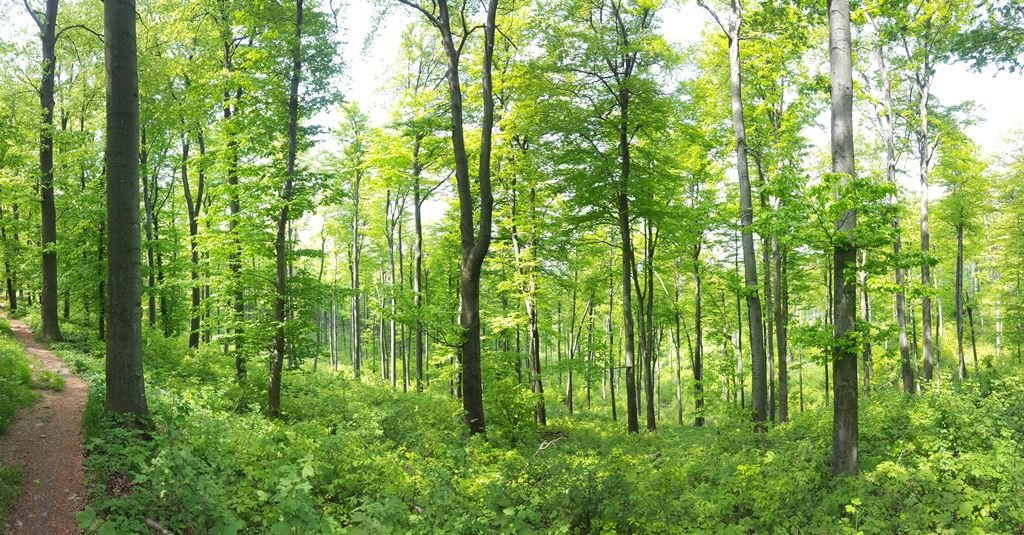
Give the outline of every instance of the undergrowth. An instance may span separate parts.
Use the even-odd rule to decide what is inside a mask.
[[[146,518],[176,533],[491,533],[927,533],[1017,533],[1024,524],[1024,468],[1020,443],[1024,440],[1024,373],[1007,367],[985,370],[980,378],[910,397],[885,388],[860,403],[860,477],[835,479],[829,477],[830,409],[812,409],[758,436],[740,414],[721,410],[705,429],[663,424],[659,432],[628,437],[621,426],[599,415],[554,416],[545,430],[532,426],[532,396],[493,378],[488,394],[489,419],[489,437],[465,438],[460,421],[460,405],[437,388],[421,394],[393,392],[385,386],[307,370],[285,374],[284,418],[270,422],[261,413],[266,377],[255,364],[246,380],[235,381],[230,361],[215,348],[188,353],[177,341],[148,336],[145,351],[152,430],[128,431],[103,411],[102,348],[62,345],[57,347],[91,383],[86,419],[90,504],[78,519],[87,532],[146,533]]]
[[[31,389],[33,384],[32,375],[22,347],[11,335],[6,321],[0,319],[0,434],[3,434],[14,420],[19,409],[30,404],[35,399]],[[0,526],[4,523],[11,504],[19,494],[20,474],[16,468],[0,464]]]

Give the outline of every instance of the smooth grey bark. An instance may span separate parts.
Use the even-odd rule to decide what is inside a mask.
[[[906,272],[902,265],[902,244],[899,218],[894,216],[892,223],[894,232],[893,253],[897,263],[895,270],[896,288],[896,316],[903,391],[909,394],[915,391],[915,383],[914,369],[911,359],[907,331],[906,292]],[[885,160],[887,180],[893,185],[897,185],[896,177],[897,167],[895,144],[894,109],[888,66],[886,62],[882,45],[875,46],[875,60],[879,73],[882,96],[882,109],[879,115],[886,153]],[[877,32],[879,27],[869,13],[869,20]],[[898,202],[895,193],[891,201]]]
[[[712,15],[727,37],[730,68],[730,93],[740,198],[740,220],[746,302],[748,315],[748,331],[750,340],[751,370],[751,389],[753,416],[756,430],[761,431],[767,418],[767,380],[767,358],[764,335],[761,303],[758,293],[758,280],[752,228],[753,211],[743,107],[740,48],[740,34],[743,12],[739,0],[730,0],[731,12],[723,19],[706,4],[700,2]]]
[[[111,321],[106,338],[106,392],[105,405],[108,410],[141,418],[148,415],[144,382],[141,339],[141,258],[139,208],[139,107],[136,41],[136,12],[134,0],[104,0],[104,44],[106,75],[106,142],[105,153],[108,244],[108,284],[107,313]]]
[[[837,233],[833,259],[834,311],[833,383],[834,391],[832,449],[832,475],[858,474],[858,427],[857,348],[848,342],[849,334],[855,331],[856,309],[856,285],[848,279],[848,270],[856,265],[856,246],[851,242],[856,224],[856,212],[852,210],[842,215],[836,225]],[[830,46],[832,171],[844,175],[843,183],[855,177],[854,157],[852,57],[849,0],[828,0]]]

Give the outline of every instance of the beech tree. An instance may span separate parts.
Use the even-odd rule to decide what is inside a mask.
[[[107,0],[104,6],[104,43],[107,79],[106,94],[107,103],[105,164],[107,175],[108,296],[106,306],[110,321],[106,341],[106,409],[142,419],[148,415],[143,372],[140,293],[139,157],[139,118],[138,73],[136,46],[136,12],[134,0]]]

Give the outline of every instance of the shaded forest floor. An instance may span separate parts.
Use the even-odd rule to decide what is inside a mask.
[[[355,380],[303,367],[286,372],[282,419],[269,422],[262,414],[267,376],[264,367],[251,361],[247,379],[236,381],[230,358],[212,345],[190,353],[181,341],[146,335],[147,389],[155,427],[148,437],[124,429],[102,412],[103,346],[71,330],[75,343],[54,346],[92,385],[85,414],[90,502],[77,520],[90,533],[147,533],[147,517],[175,533],[331,533],[351,530],[370,533],[587,533],[596,532],[691,533],[914,533],[925,532],[1018,533],[1024,522],[1024,372],[1008,367],[991,368],[963,384],[948,383],[912,397],[884,387],[861,402],[861,477],[833,480],[829,475],[831,406],[813,408],[757,436],[743,413],[718,399],[709,399],[708,426],[700,429],[663,422],[658,432],[627,436],[623,426],[596,412],[568,416],[549,398],[550,426],[538,430],[532,423],[533,396],[519,386],[508,364],[486,359],[488,438],[463,436],[459,403],[445,395],[446,383],[440,379],[421,394],[396,392],[374,379]]]
[[[33,384],[41,393],[33,405],[20,412],[0,441],[0,461],[20,474],[21,488],[5,521],[4,533],[33,535],[38,534],[62,535],[79,533],[75,516],[85,503],[82,432],[82,415],[87,397],[87,386],[83,380],[69,371],[63,362],[41,344],[35,341],[32,331],[21,321],[10,319],[10,332],[27,353]]]

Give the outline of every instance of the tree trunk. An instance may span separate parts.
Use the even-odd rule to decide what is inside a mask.
[[[289,101],[289,120],[286,177],[282,199],[282,204],[277,219],[277,232],[275,242],[276,270],[276,292],[274,308],[275,331],[274,348],[270,371],[267,412],[269,417],[276,418],[280,416],[281,376],[286,350],[285,324],[286,316],[287,281],[287,234],[290,206],[293,194],[297,147],[298,107],[298,94],[302,64],[301,48],[303,13],[303,0],[296,0],[295,39],[293,43]]]
[[[633,252],[631,236],[628,193],[627,193],[630,165],[628,121],[628,91],[623,89],[620,98],[620,106],[621,120],[619,132],[619,139],[621,174],[622,185],[617,200],[619,231],[622,247],[622,303],[625,376],[627,400],[627,428],[629,433],[639,433],[637,398],[634,364],[634,350],[635,346],[632,304],[631,277]]]
[[[739,4],[734,0],[735,23],[729,27],[730,88],[732,107],[732,116],[735,138],[740,197],[740,220],[747,310],[751,360],[753,417],[757,430],[763,430],[767,414],[767,358],[763,330],[761,302],[757,294],[758,288],[758,281],[752,229],[753,219],[752,199],[748,163],[743,108],[739,41],[740,17]]]
[[[200,337],[200,312],[201,300],[199,278],[198,221],[199,212],[203,199],[205,183],[204,173],[200,172],[197,187],[197,194],[193,197],[189,179],[189,162],[190,142],[187,131],[183,137],[181,148],[181,175],[187,212],[189,236],[191,296],[189,342],[189,349],[195,349],[199,347]]]
[[[106,409],[140,418],[148,415],[144,384],[141,338],[139,192],[139,115],[136,37],[136,12],[134,0],[107,0],[104,4],[104,43],[107,78],[106,89],[106,144],[105,153],[108,244],[108,279],[109,293],[107,308],[111,321],[106,343]]]
[[[37,14],[30,9],[30,13],[39,26],[41,38],[43,69],[39,90],[40,105],[43,110],[39,150],[41,213],[42,279],[40,302],[41,308],[41,325],[40,338],[46,341],[62,341],[58,317],[57,263],[56,242],[57,238],[55,205],[53,183],[53,140],[52,136],[54,107],[56,25],[57,21],[58,0],[46,0],[44,19],[40,21]]]
[[[236,377],[240,382],[246,375],[246,361],[243,349],[244,337],[244,301],[243,284],[241,278],[241,241],[238,229],[240,214],[240,201],[238,167],[239,162],[238,151],[238,142],[235,135],[235,126],[232,119],[237,111],[238,102],[242,95],[242,87],[235,89],[233,100],[231,91],[226,88],[223,94],[223,114],[227,139],[227,166],[226,170],[229,197],[228,210],[229,221],[228,231],[231,237],[230,251],[228,261],[231,278],[232,300],[232,319],[231,326]],[[233,41],[229,17],[226,12],[222,12],[224,26],[223,45],[223,66],[229,76],[233,69]],[[223,1],[220,6],[226,7]]]
[[[898,331],[902,384],[904,392],[909,394],[914,392],[914,370],[911,360],[907,332],[905,270],[899,263],[902,256],[902,245],[899,218],[894,216],[892,224],[895,235],[893,246],[893,252],[898,264],[895,269],[896,286],[896,318]],[[882,91],[883,112],[881,117],[886,151],[886,176],[888,181],[895,186],[897,185],[896,176],[895,136],[893,103],[887,65],[882,48],[878,45],[875,49],[876,64],[879,71]],[[899,201],[894,194],[891,200],[894,204]]]
[[[154,175],[152,189],[150,183],[148,169],[148,151],[146,130],[143,126],[141,131],[140,170],[143,192],[143,201],[145,216],[146,255],[148,272],[147,277],[147,317],[150,327],[155,327],[157,318],[156,289],[155,245],[153,230],[153,223],[154,201],[157,196],[158,180]],[[83,190],[84,188],[84,174],[83,176]]]
[[[778,422],[785,422],[789,419],[788,396],[788,358],[787,351],[788,309],[784,302],[784,286],[788,286],[788,281],[784,280],[785,273],[784,256],[781,252],[778,237],[773,235],[771,242],[774,275],[773,280],[773,298],[777,356],[778,360]]]
[[[857,213],[851,210],[845,213],[836,224],[837,240],[834,250],[834,294],[835,298],[833,363],[834,399],[832,449],[832,475],[856,474],[858,470],[857,353],[853,344],[845,343],[855,328],[856,312],[856,286],[847,280],[847,269],[856,264],[856,247],[852,242]],[[849,4],[848,0],[829,0],[830,57],[832,108],[832,172],[844,174],[843,183],[854,178],[853,95],[851,36]]]
[[[866,264],[867,260],[867,253],[862,251],[861,256],[860,268],[858,274],[859,280],[860,304],[860,314],[865,326],[863,334],[862,350],[863,374],[863,392],[866,397],[870,395],[871,387],[871,378],[873,373],[872,366],[872,351],[870,335],[870,310],[868,297]]]
[[[957,248],[955,270],[955,288],[954,292],[956,321],[957,351],[958,355],[958,379],[963,380],[967,376],[963,343],[964,327],[963,276],[963,224],[958,224],[955,229],[956,233]]]
[[[699,258],[701,246],[698,244],[694,246],[693,263],[694,291],[694,334],[695,340],[693,350],[693,361],[692,368],[694,380],[695,411],[694,426],[701,427],[705,424],[704,413],[703,358],[703,321],[701,300],[702,296],[702,279],[700,269]]]
[[[359,207],[360,209],[360,190],[362,174],[361,170],[357,169],[354,176],[353,195],[352,247],[350,262],[352,293],[350,306],[351,324],[351,355],[354,377],[360,379],[362,350],[361,343],[362,326],[361,305],[360,274],[360,262],[361,244]]]
[[[414,228],[415,236],[414,241],[413,296],[415,312],[413,329],[415,341],[415,358],[416,388],[417,392],[422,392],[423,388],[424,353],[423,310],[422,268],[423,258],[423,237],[421,207],[423,201],[420,188],[422,171],[422,165],[420,161],[420,153],[423,135],[417,134],[414,140],[413,152],[414,204]]]
[[[929,148],[928,113],[929,87],[927,83],[920,83],[918,88],[921,94],[919,105],[920,123],[917,131],[921,194],[919,215],[920,235],[920,249],[923,256],[927,258],[929,254],[928,203],[929,198],[928,189],[928,170],[930,159]],[[922,293],[922,338],[923,380],[932,381],[933,374],[931,320],[931,300],[927,293]],[[931,287],[929,265],[926,260],[921,267],[921,288]]]

